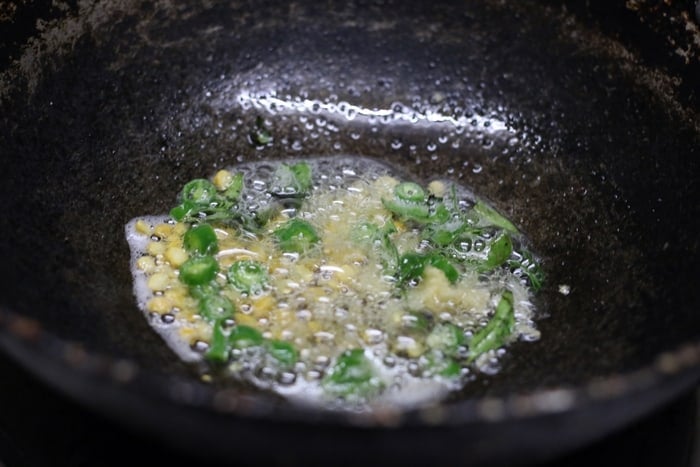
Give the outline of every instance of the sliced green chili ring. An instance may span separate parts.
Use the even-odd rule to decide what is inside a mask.
[[[184,234],[183,243],[184,248],[189,252],[204,255],[215,254],[218,250],[218,243],[216,234],[213,228],[208,224],[201,224],[191,228]]]
[[[271,356],[282,366],[286,368],[292,367],[298,360],[298,350],[290,343],[285,341],[275,340],[271,340],[266,343],[266,348],[270,356]]]
[[[223,321],[217,321],[212,328],[212,336],[205,356],[209,360],[220,363],[224,363],[228,361],[230,349],[228,339],[223,329]]]
[[[257,329],[243,325],[238,325],[231,333],[229,337],[229,342],[233,348],[241,349],[260,346],[263,344],[264,340],[263,336]]]
[[[424,202],[426,198],[426,194],[423,188],[419,185],[415,183],[411,182],[405,182],[397,184],[394,189],[394,193],[397,198],[403,201],[408,202],[417,203]]]
[[[218,262],[211,256],[190,257],[182,266],[181,264],[179,277],[182,282],[190,286],[206,284],[214,279],[218,270]]]
[[[279,246],[284,252],[302,253],[308,250],[321,239],[319,237],[313,226],[307,222],[296,218],[287,222],[274,231],[273,233],[277,240]]]
[[[513,294],[509,291],[504,291],[499,302],[494,315],[489,321],[486,326],[478,331],[474,336],[469,344],[469,362],[471,362],[487,351],[503,346],[512,332],[514,325]]]
[[[243,173],[237,173],[224,191],[220,193],[210,181],[203,179],[196,179],[186,184],[180,195],[181,204],[171,209],[170,214],[172,218],[179,222],[195,223],[204,221],[209,222],[213,221],[226,222],[238,225],[246,224],[247,218],[253,216],[235,203],[240,197],[243,187]]]
[[[209,180],[203,179],[194,179],[184,185],[181,194],[181,198],[183,202],[189,201],[198,206],[207,206],[216,200],[217,192],[216,188]]]
[[[215,294],[205,296],[199,300],[198,307],[201,314],[208,320],[220,320],[233,317],[235,310],[234,304],[227,298],[221,295]]]
[[[247,260],[234,262],[230,267],[227,274],[228,281],[238,290],[247,294],[253,294],[262,291],[269,279],[267,271],[263,264],[255,261]]]

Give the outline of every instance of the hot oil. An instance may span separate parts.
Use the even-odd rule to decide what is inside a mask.
[[[259,296],[229,295],[236,306],[235,324],[257,327],[265,338],[292,342],[299,351],[300,358],[293,368],[281,370],[259,349],[235,350],[226,376],[245,380],[300,402],[312,404],[338,404],[325,393],[321,383],[331,364],[344,350],[362,347],[385,391],[371,402],[400,406],[410,406],[441,398],[450,391],[460,389],[480,372],[491,373],[498,371],[498,361],[504,352],[491,352],[476,361],[476,366],[463,364],[458,377],[448,378],[426,373],[420,351],[425,344],[405,326],[414,316],[406,311],[431,308],[426,314],[436,322],[450,322],[460,327],[467,339],[488,321],[503,289],[512,291],[516,322],[513,334],[527,341],[538,340],[539,334],[534,325],[531,294],[522,278],[505,271],[486,277],[462,269],[462,279],[453,287],[437,275],[403,294],[396,291],[395,278],[385,274],[375,259],[359,253],[351,235],[360,223],[369,221],[382,225],[388,220],[380,199],[391,195],[396,179],[404,179],[400,171],[372,159],[354,156],[305,159],[313,172],[313,191],[302,204],[288,203],[281,215],[266,226],[267,231],[253,234],[217,227],[220,248],[217,258],[222,270],[238,259],[253,259],[269,265],[270,285]],[[150,317],[151,324],[180,358],[187,361],[201,361],[211,333],[195,309],[149,311],[149,303],[164,292],[151,290],[148,284],[149,274],[138,267],[139,258],[147,255],[152,238],[136,231],[139,218],[154,227],[163,223],[174,223],[165,216],[135,218],[125,227],[131,249],[134,291],[141,309]],[[228,167],[233,172],[242,172],[246,181],[242,204],[252,211],[262,209],[273,201],[269,193],[276,164],[261,160]],[[290,217],[302,218],[312,224],[322,235],[321,245],[303,254],[280,254],[270,233]],[[477,201],[471,190],[449,180],[419,180],[425,186],[431,181],[454,193],[455,199],[464,210]],[[397,242],[399,252],[422,251],[420,232],[408,226]],[[150,248],[155,251],[154,267],[172,275],[174,285],[178,280],[157,248]],[[449,295],[439,307],[432,304],[434,296],[445,294]],[[477,240],[464,249],[479,249]]]

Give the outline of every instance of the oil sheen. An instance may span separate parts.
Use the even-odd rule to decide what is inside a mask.
[[[370,224],[382,229],[391,224],[392,230],[386,234],[400,257],[407,254],[426,255],[433,249],[422,226],[398,219],[387,209],[385,201],[405,178],[394,168],[370,159],[355,156],[311,159],[304,161],[311,168],[313,188],[300,203],[285,203],[259,232],[250,232],[235,226],[212,223],[218,242],[216,257],[221,295],[231,301],[235,311],[226,324],[228,329],[244,326],[258,330],[265,340],[290,343],[298,354],[292,365],[282,366],[260,346],[233,349],[224,369],[216,370],[217,377],[243,380],[301,403],[336,408],[390,406],[408,407],[434,401],[476,379],[479,373],[496,373],[507,345],[516,340],[533,341],[539,339],[530,284],[516,267],[500,267],[486,272],[472,264],[488,257],[488,245],[496,234],[493,229],[459,240],[452,250],[451,262],[460,275],[452,282],[440,268],[427,264],[419,279],[400,286],[373,244],[358,243],[358,231]],[[212,338],[212,324],[202,317],[197,301],[179,278],[179,266],[189,257],[182,240],[189,226],[166,215],[140,216],[126,224],[126,235],[131,251],[131,267],[137,304],[152,325],[178,357],[188,362],[203,362]],[[251,212],[261,211],[277,201],[271,193],[277,162],[264,161],[226,167],[228,173],[243,173],[244,185],[240,202]],[[328,391],[328,381],[343,354],[354,350],[362,354],[371,374],[373,391],[349,395]],[[470,359],[469,341],[491,321],[505,290],[512,294],[513,326],[503,345]],[[274,232],[292,218],[307,221],[318,233],[320,241],[304,252],[282,252]],[[245,294],[227,285],[226,271],[238,261],[253,261],[263,266],[268,278],[264,288]],[[455,209],[467,213],[477,202],[472,190],[448,180],[422,180],[429,196],[437,198],[451,197]],[[439,341],[447,328],[459,332],[456,348],[446,352]],[[519,233],[512,236],[514,247],[511,260],[526,246],[526,238]],[[445,366],[448,356],[454,371],[446,372]]]

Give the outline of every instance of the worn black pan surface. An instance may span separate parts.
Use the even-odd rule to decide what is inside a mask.
[[[213,2],[202,6],[174,1],[154,2],[119,1],[53,5],[39,23],[9,16],[13,29],[29,23],[26,44],[4,43],[8,56],[0,78],[0,234],[0,345],[44,379],[89,406],[202,455],[243,460],[322,461],[347,451],[357,463],[389,455],[402,460],[483,462],[543,459],[610,432],[697,383],[700,367],[698,187],[700,134],[697,51],[689,40],[683,55],[665,43],[643,43],[636,13],[611,3],[608,9],[568,11],[559,4],[371,2]],[[179,362],[149,326],[134,301],[123,227],[134,216],[167,211],[182,183],[240,161],[350,154],[376,158],[401,167],[419,180],[442,175],[468,185],[510,216],[522,229],[544,261],[548,282],[539,295],[541,341],[512,345],[498,375],[483,377],[443,403],[403,413],[340,414],[296,407],[270,395],[222,382],[201,383],[195,370]],[[246,137],[258,114],[269,120],[275,139],[271,147],[252,148]],[[680,30],[693,32],[692,4],[672,12]]]

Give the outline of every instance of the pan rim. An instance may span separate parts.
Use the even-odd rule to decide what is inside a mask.
[[[393,428],[431,426],[460,426],[478,423],[500,423],[532,419],[543,416],[563,414],[596,404],[614,401],[658,387],[673,379],[688,380],[683,386],[689,388],[700,383],[700,339],[688,341],[657,354],[650,362],[639,368],[590,380],[583,384],[565,384],[558,386],[546,386],[528,391],[511,393],[504,396],[489,396],[454,402],[441,401],[411,409],[381,409],[357,413],[291,403],[275,403],[263,393],[255,396],[244,395],[228,389],[216,389],[191,379],[169,378],[167,374],[144,369],[135,361],[88,350],[79,342],[66,340],[44,329],[37,320],[17,313],[4,307],[0,307],[0,350],[28,369],[36,376],[61,389],[60,372],[52,376],[52,371],[26,361],[43,359],[75,374],[147,397],[164,397],[171,403],[223,415],[253,420],[272,419],[282,421],[374,428]],[[176,392],[166,390],[169,383],[179,388]],[[243,396],[244,403],[236,403]]]

